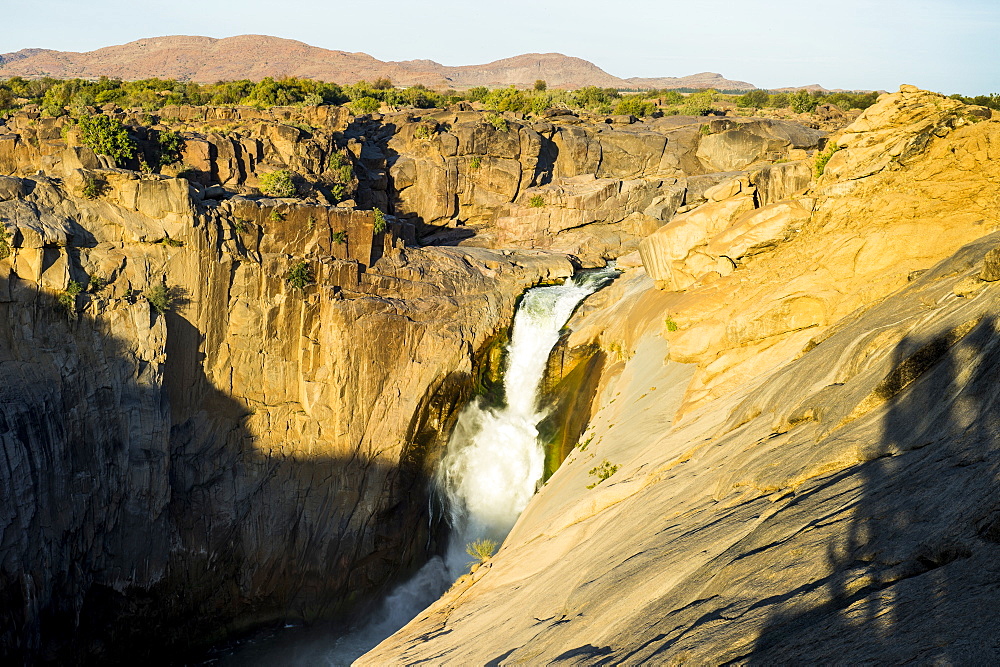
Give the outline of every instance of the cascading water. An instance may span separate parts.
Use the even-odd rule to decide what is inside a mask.
[[[445,556],[432,558],[409,580],[389,594],[366,626],[337,640],[333,647],[296,648],[294,657],[286,651],[281,654],[282,664],[310,664],[347,665],[396,631],[439,597],[456,578],[467,572],[470,559],[466,551],[467,544],[487,537],[501,543],[538,487],[544,472],[544,449],[538,441],[537,426],[546,415],[539,403],[539,390],[550,354],[577,305],[586,297],[611,282],[619,272],[613,266],[580,272],[563,284],[533,288],[525,292],[515,317],[504,376],[504,406],[491,408],[478,399],[471,401],[460,415],[434,479],[435,490],[445,506],[451,531]],[[257,664],[272,664],[266,657]]]

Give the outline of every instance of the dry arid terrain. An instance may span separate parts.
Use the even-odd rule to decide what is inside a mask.
[[[609,74],[590,62],[556,53],[521,55],[480,65],[448,66],[428,60],[384,62],[366,54],[324,49],[296,41],[261,35],[243,35],[223,39],[195,36],[168,36],[145,39],[84,53],[31,49],[0,55],[0,78],[10,76],[69,78],[96,78],[102,76],[131,80],[157,77],[209,83],[221,80],[275,78],[286,76],[305,77],[346,84],[386,77],[398,85],[422,84],[426,86],[464,88],[475,86],[530,86],[538,79],[544,79],[553,87],[573,89],[589,86],[620,88],[683,88],[750,89],[754,86],[746,82],[729,80],[714,72],[680,77],[638,78],[623,79]]]

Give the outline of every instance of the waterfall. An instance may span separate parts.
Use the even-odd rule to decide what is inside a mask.
[[[504,375],[504,399],[501,407],[491,407],[474,398],[461,412],[433,481],[436,492],[446,508],[450,531],[445,557],[434,556],[412,577],[391,592],[365,626],[336,640],[335,645],[312,650],[297,646],[297,657],[282,651],[281,664],[306,664],[347,665],[395,632],[437,599],[456,578],[469,571],[468,543],[485,538],[501,543],[540,484],[544,470],[544,448],[538,441],[537,426],[545,416],[544,406],[539,405],[539,390],[550,354],[577,305],[586,297],[613,281],[619,272],[611,265],[606,268],[579,272],[564,284],[532,288],[525,292],[515,316]],[[277,664],[265,659],[257,664]]]

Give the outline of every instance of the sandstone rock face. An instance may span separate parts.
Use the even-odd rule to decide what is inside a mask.
[[[749,211],[724,237],[693,237],[706,248],[754,248],[739,242],[741,226],[770,238],[728,275],[692,283],[684,292],[656,288],[646,271],[634,268],[574,318],[568,348],[581,351],[596,344],[606,356],[591,424],[570,457],[533,500],[498,553],[405,628],[362,659],[361,664],[396,662],[637,664],[641,663],[754,664],[901,662],[983,663],[996,661],[996,619],[980,610],[996,606],[998,415],[991,388],[997,367],[998,316],[991,270],[1000,224],[995,203],[1000,125],[931,93],[908,88],[883,98],[838,138],[837,169],[827,171],[807,196]],[[770,214],[793,218],[795,231],[776,237]],[[901,146],[895,161],[870,148]]]

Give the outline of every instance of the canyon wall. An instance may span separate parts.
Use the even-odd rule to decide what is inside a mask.
[[[704,205],[674,218],[641,242],[641,257],[613,287],[595,296],[572,320],[564,373],[600,353],[605,359],[591,421],[567,460],[536,495],[498,553],[458,582],[438,602],[360,661],[496,664],[749,664],[893,662],[987,663],[997,660],[996,621],[982,610],[996,607],[998,411],[992,386],[997,369],[1000,124],[987,111],[907,86],[882,98],[849,127],[830,138],[824,173],[802,195],[750,208],[741,178],[721,185]]]
[[[355,117],[338,108],[165,108],[157,116],[110,106],[97,110],[128,125],[139,152],[117,163],[87,146],[71,118],[44,118],[29,108],[0,125],[0,306],[7,322],[0,357],[6,397],[0,409],[4,442],[0,644],[10,660],[69,663],[135,659],[207,643],[268,623],[346,617],[438,549],[443,527],[432,519],[429,475],[459,408],[496,368],[492,354],[523,289],[617,257],[637,267],[640,241],[715,206],[734,216],[754,214],[810,185],[810,155],[824,142],[824,133],[782,121],[673,117],[647,120],[556,115],[542,121],[481,113],[467,107]],[[564,440],[580,430],[601,375],[572,369],[602,342],[565,346],[549,380],[565,404],[557,429]],[[295,197],[263,197],[264,175],[284,169],[294,174]],[[182,160],[161,166],[156,141],[165,132],[180,133]],[[700,277],[699,268],[662,264],[678,276]],[[590,370],[617,366],[588,361]]]

